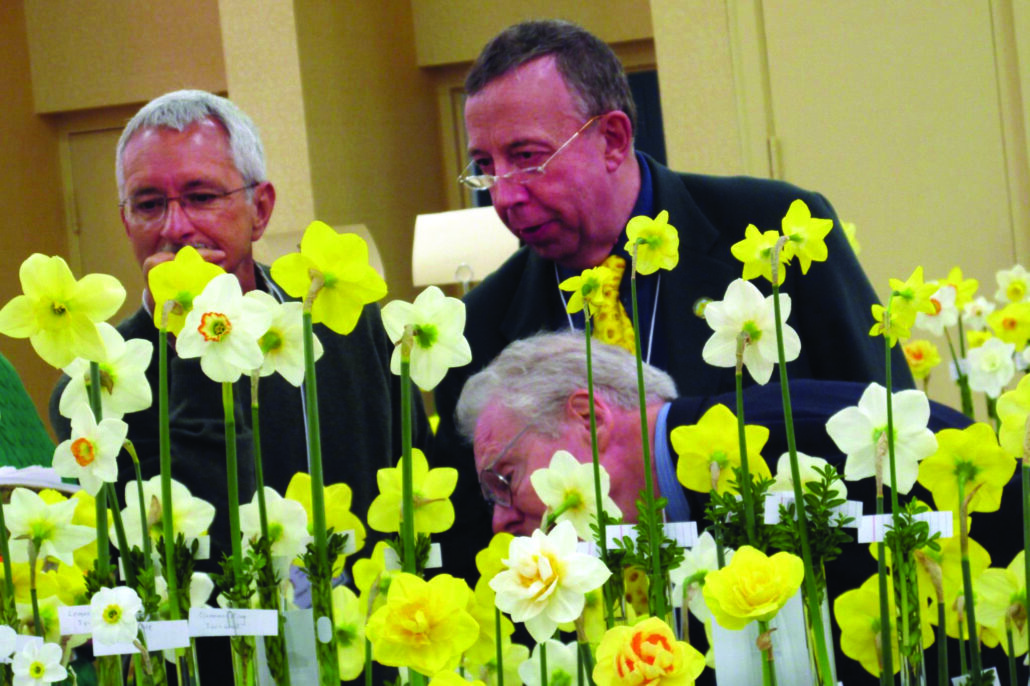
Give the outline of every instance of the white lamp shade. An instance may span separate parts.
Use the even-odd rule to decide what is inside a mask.
[[[491,206],[438,213],[417,215],[415,226],[412,260],[412,278],[415,286],[479,281],[497,268],[519,247],[518,240],[503,224]]]

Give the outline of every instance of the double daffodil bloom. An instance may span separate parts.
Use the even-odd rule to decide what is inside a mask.
[[[430,286],[417,296],[413,303],[394,300],[382,308],[382,321],[391,340],[396,346],[391,357],[391,372],[399,375],[401,371],[402,354],[401,343],[406,327],[412,328],[413,344],[410,353],[410,379],[424,391],[430,391],[442,380],[450,368],[467,365],[472,359],[471,349],[463,334],[465,326],[465,305],[460,299],[445,296],[437,286]]]
[[[457,470],[445,467],[430,469],[422,450],[412,448],[413,495],[414,505],[414,529],[416,533],[439,533],[450,528],[454,522],[454,508],[449,499],[457,483]],[[403,457],[397,467],[380,469],[377,473],[379,494],[370,505],[367,520],[373,530],[385,532],[397,532],[400,528],[402,509],[402,477]]]
[[[593,467],[592,462],[581,463],[569,452],[560,450],[555,452],[547,468],[536,469],[530,476],[531,483],[537,495],[547,508],[545,520],[553,517],[553,522],[568,521],[572,523],[579,537],[585,541],[592,540],[591,524],[596,522],[597,505],[595,497]],[[609,496],[610,477],[602,465],[599,469],[600,477],[600,490],[605,513],[617,520],[622,516],[621,510]]]
[[[634,246],[636,247],[636,270],[639,274],[648,275],[662,269],[672,270],[678,263],[678,252],[679,242],[677,229],[668,223],[668,212],[664,209],[653,219],[646,216],[638,216],[631,218],[626,227],[628,241],[625,246],[625,251],[632,255]]]
[[[827,219],[813,218],[808,207],[801,199],[792,202],[781,223],[782,234],[790,239],[783,249],[787,252],[788,261],[796,254],[803,274],[807,274],[813,260],[818,262],[827,261],[828,251],[824,240],[833,227],[833,220]]]
[[[126,342],[116,328],[102,321],[96,326],[105,346],[105,355],[98,361],[100,375],[102,418],[120,419],[126,414],[146,409],[152,405],[152,389],[145,376],[153,353],[153,342],[141,339],[131,339]],[[69,376],[69,381],[62,393],[59,403],[59,414],[71,419],[73,410],[79,405],[88,403],[88,383],[90,375],[90,363],[86,359],[78,358],[62,370]]]
[[[677,478],[689,490],[706,493],[714,489],[720,494],[731,490],[730,482],[735,480],[733,468],[741,465],[737,421],[734,414],[725,405],[717,404],[705,412],[697,424],[677,427],[670,434],[671,445],[679,457],[677,465]],[[770,470],[760,453],[768,439],[769,429],[758,425],[744,425],[750,473],[753,479],[771,477]]]
[[[78,357],[96,361],[104,357],[104,346],[96,325],[114,315],[125,299],[125,290],[115,277],[101,274],[90,274],[77,281],[65,261],[60,256],[49,257],[36,252],[22,263],[18,274],[24,294],[15,297],[0,309],[0,332],[14,338],[28,338],[36,353],[47,363],[58,368],[65,367]]]
[[[313,302],[311,311],[313,323],[323,323],[336,333],[348,334],[354,329],[365,305],[379,300],[387,294],[387,287],[381,276],[369,263],[367,243],[356,234],[340,234],[323,222],[315,221],[308,226],[302,238],[299,253],[288,254],[276,260],[271,267],[272,278],[292,297],[306,298],[310,289],[313,271],[321,276],[323,284]]]
[[[968,351],[967,358],[967,372],[969,379],[970,390],[984,393],[992,398],[997,398],[1005,386],[1011,381],[1015,374],[1014,345],[992,337],[982,345]]]
[[[804,575],[804,566],[800,557],[784,552],[768,556],[753,547],[745,545],[739,548],[725,567],[707,573],[702,591],[706,603],[716,622],[725,628],[734,631],[742,629],[754,620],[770,621],[799,589]]]
[[[615,626],[606,632],[597,649],[596,663],[592,675],[597,686],[628,686],[632,684],[647,684],[651,686],[692,686],[705,667],[705,657],[688,643],[678,640],[669,625],[660,618],[650,617],[632,626]]]
[[[613,281],[614,277],[612,270],[604,266],[585,269],[579,276],[570,277],[559,284],[561,290],[573,292],[566,306],[566,311],[571,314],[585,310],[586,317],[592,317],[602,306],[604,302],[603,290],[606,285]]]
[[[919,482],[933,494],[935,504],[939,510],[959,511],[959,483],[966,498],[972,495],[967,512],[991,512],[999,509],[1003,488],[1012,476],[1016,467],[1016,460],[1001,447],[991,427],[984,423],[976,423],[964,429],[945,429],[937,433],[938,449],[934,454],[924,460],[919,468]]]
[[[173,260],[161,263],[153,267],[148,274],[148,288],[155,302],[153,316],[155,327],[160,330],[166,304],[171,301],[179,306],[170,311],[166,322],[168,331],[178,336],[184,326],[186,317],[192,309],[194,298],[199,295],[213,278],[226,272],[218,265],[205,261],[193,246],[185,246],[178,251]]]

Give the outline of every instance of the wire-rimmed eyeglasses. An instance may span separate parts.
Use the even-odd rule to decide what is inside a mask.
[[[144,193],[123,202],[118,205],[126,210],[127,219],[131,222],[140,225],[153,225],[163,223],[171,202],[178,202],[183,212],[192,220],[224,210],[232,195],[258,186],[260,182],[253,182],[244,186],[232,190],[224,191],[207,188],[200,188],[183,193],[179,196],[167,196],[155,193]]]
[[[511,483],[508,477],[502,475],[495,471],[494,467],[507,456],[519,439],[531,428],[527,425],[518,431],[491,462],[479,472],[479,478],[482,495],[488,504],[507,508],[512,506],[512,498]]]

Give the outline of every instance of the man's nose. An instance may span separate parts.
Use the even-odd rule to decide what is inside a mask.
[[[490,190],[492,204],[503,219],[507,210],[528,200],[528,191],[524,183],[520,182],[515,176],[506,178],[498,178],[494,185]]]
[[[169,198],[161,225],[161,236],[167,240],[180,241],[195,231],[194,227],[179,198]]]
[[[518,510],[513,507],[504,507],[495,504],[493,508],[492,522],[492,526],[494,533],[506,532],[513,533],[517,533],[516,528],[522,521],[523,515]]]

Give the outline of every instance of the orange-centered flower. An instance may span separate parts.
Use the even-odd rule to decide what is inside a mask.
[[[216,312],[206,312],[202,315],[200,324],[197,329],[205,341],[214,342],[219,342],[232,331],[232,326],[230,320],[223,314]]]
[[[71,448],[72,453],[75,460],[80,466],[85,467],[92,463],[96,458],[96,453],[94,444],[87,438],[83,437],[77,439],[72,443]]]

